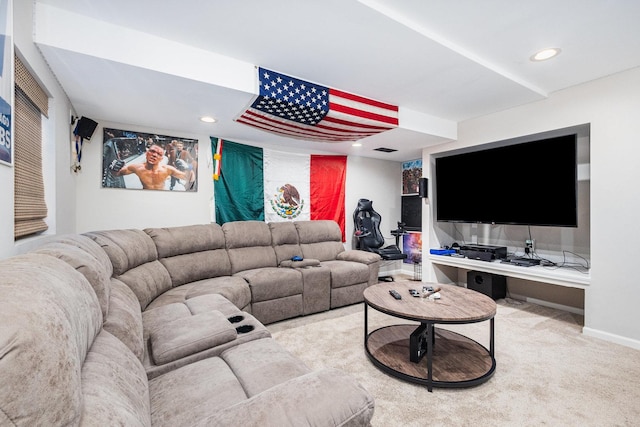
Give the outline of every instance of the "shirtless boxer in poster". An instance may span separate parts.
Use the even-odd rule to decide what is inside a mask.
[[[165,181],[170,176],[182,179],[188,178],[185,172],[187,166],[186,163],[177,162],[177,167],[162,164],[165,150],[160,145],[152,144],[147,150],[145,163],[130,164],[125,166],[123,160],[114,160],[109,168],[114,176],[121,176],[128,175],[133,173],[137,175],[141,182],[143,189],[162,190],[165,188]]]

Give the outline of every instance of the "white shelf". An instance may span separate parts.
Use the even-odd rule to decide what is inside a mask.
[[[482,261],[459,257],[442,255],[429,255],[428,258],[433,264],[443,265],[460,268],[479,271],[528,280],[569,287],[585,289],[590,283],[590,272],[583,273],[573,269],[553,267],[537,266],[523,267],[497,261]]]

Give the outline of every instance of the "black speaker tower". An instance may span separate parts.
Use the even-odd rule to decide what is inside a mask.
[[[427,198],[428,196],[428,179],[423,177],[419,178],[419,196],[423,198]]]

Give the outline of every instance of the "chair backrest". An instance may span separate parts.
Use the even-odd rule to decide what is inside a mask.
[[[384,237],[380,230],[381,216],[373,209],[371,200],[365,199],[360,199],[356,208],[353,214],[354,228],[357,239],[357,249],[371,251],[380,248],[385,242]]]

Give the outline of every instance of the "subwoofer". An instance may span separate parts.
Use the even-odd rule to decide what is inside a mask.
[[[495,300],[506,297],[506,277],[504,276],[492,274],[484,272],[474,271],[469,271],[467,274],[467,288],[480,292],[490,297]]]

